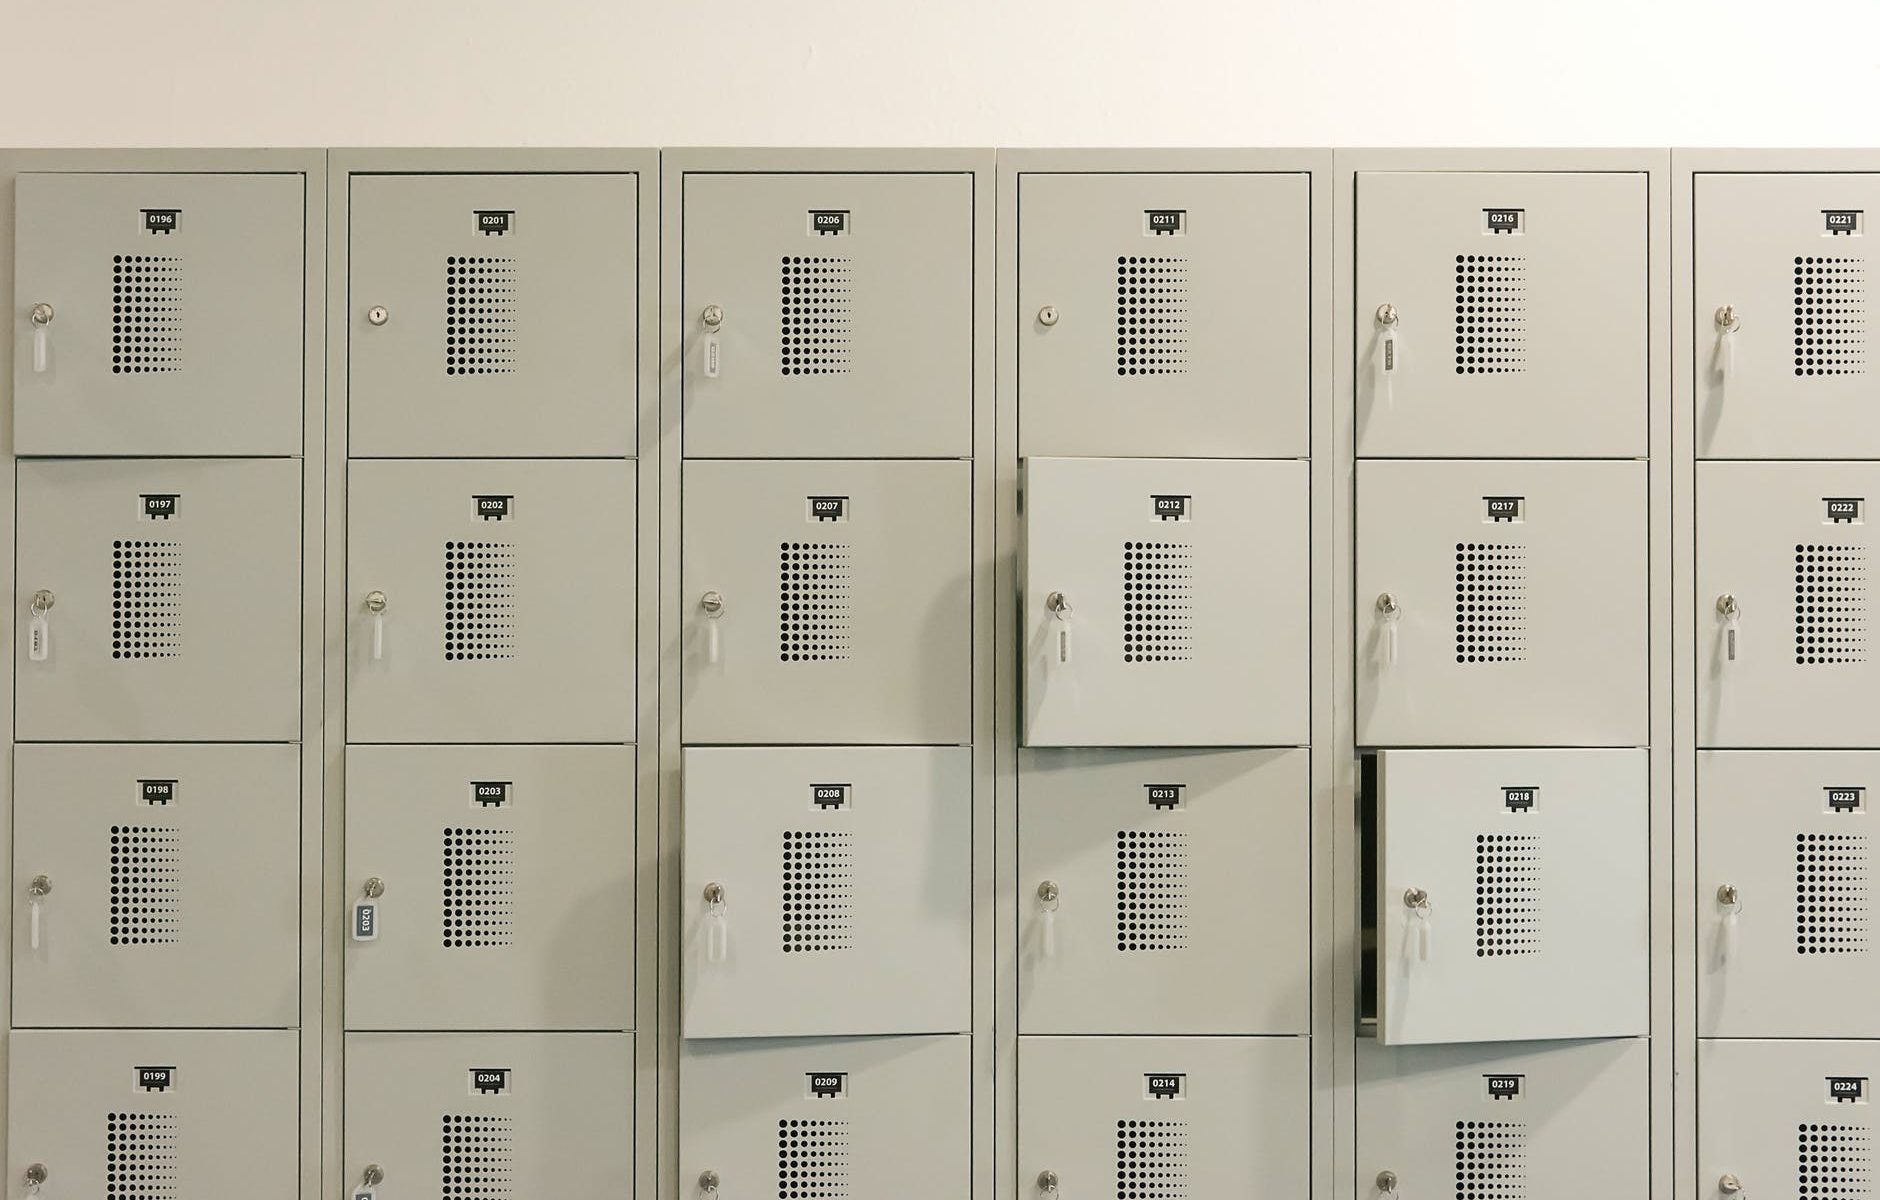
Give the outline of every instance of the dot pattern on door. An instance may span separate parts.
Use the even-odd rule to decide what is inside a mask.
[[[1188,337],[1188,266],[1185,258],[1153,256],[1118,256],[1117,261],[1117,350],[1116,371],[1119,376],[1186,374]]]
[[[151,540],[114,540],[112,559],[112,658],[127,660],[178,658],[182,645],[182,548],[180,542]]]
[[[849,1200],[854,1194],[850,1188],[850,1136],[848,1123],[843,1121],[812,1119],[779,1119],[777,1132],[778,1200]]]
[[[1527,1195],[1528,1136],[1526,1126],[1519,1123],[1480,1121],[1456,1121],[1455,1126],[1455,1153],[1454,1194],[1457,1200],[1523,1200]]]
[[[151,374],[180,372],[183,364],[183,282],[180,256],[118,255],[113,257],[112,320],[112,372],[116,374]]]
[[[1864,374],[1867,336],[1867,303],[1865,297],[1865,262],[1858,257],[1794,257],[1794,375],[1799,376],[1832,376]]]
[[[1527,298],[1527,269],[1525,256],[1458,254],[1455,263],[1455,372],[1460,375],[1492,375],[1522,373],[1526,368]]]
[[[825,952],[852,949],[852,914],[854,898],[853,837],[847,832],[792,830],[782,834],[782,950],[787,953]]]
[[[1188,1126],[1183,1122],[1149,1120],[1118,1120],[1116,1124],[1116,1200],[1188,1200]]]
[[[845,661],[851,655],[851,550],[847,544],[832,542],[780,542],[779,575],[779,661],[799,663]]]
[[[126,946],[175,944],[178,940],[181,907],[181,833],[173,827],[145,825],[117,825],[110,828],[109,875],[110,879],[109,938],[111,945]]]
[[[1474,664],[1510,663],[1525,661],[1527,621],[1526,614],[1527,550],[1521,545],[1484,543],[1456,543],[1455,548],[1455,654],[1457,663]]]
[[[1858,954],[1866,951],[1868,914],[1874,900],[1870,894],[1867,840],[1865,835],[1803,832],[1796,835],[1796,946],[1798,954]]]
[[[1116,836],[1117,950],[1128,952],[1184,949],[1187,945],[1187,868],[1189,861],[1189,835],[1182,831],[1142,831],[1118,830]]]
[[[446,268],[446,375],[453,376],[508,374],[516,371],[518,269],[514,258],[485,256],[448,256]]]
[[[105,1116],[106,1200],[174,1200],[181,1195],[177,1121],[171,1116],[125,1112],[107,1112]]]
[[[1868,605],[1868,556],[1863,548],[1849,545],[1797,544],[1795,548],[1795,660],[1797,665],[1848,665],[1865,663]]]
[[[1805,1123],[1797,1126],[1797,1200],[1862,1200],[1873,1195],[1871,1136],[1868,1127],[1849,1124]]]
[[[442,832],[442,941],[445,948],[483,948],[511,946],[515,908],[515,839],[512,832],[499,828],[447,827]]]
[[[1193,546],[1186,543],[1167,541],[1125,541],[1122,556],[1123,612],[1123,658],[1126,663],[1177,662],[1193,658],[1194,566]]]
[[[815,256],[783,256],[781,261],[780,338],[780,365],[783,376],[838,375],[850,373],[853,328],[851,259],[843,257]]]
[[[513,1194],[514,1180],[513,1119],[507,1117],[472,1114],[445,1114],[442,1119],[441,1148],[441,1200],[496,1200]]]
[[[1478,957],[1502,957],[1539,953],[1540,903],[1539,837],[1535,835],[1489,833],[1476,836],[1476,953]]]
[[[513,544],[493,541],[447,541],[444,545],[444,656],[447,661],[514,659],[516,647],[516,552]]]

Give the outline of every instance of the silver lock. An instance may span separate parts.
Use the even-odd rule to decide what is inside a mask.
[[[1037,1178],[1037,1187],[1040,1192],[1048,1194],[1056,1194],[1059,1189],[1059,1175],[1053,1170],[1047,1169],[1042,1171]]]
[[[1375,603],[1376,611],[1385,616],[1396,616],[1400,610],[1400,605],[1392,593],[1385,592],[1379,594]]]
[[[44,589],[40,589],[35,592],[31,599],[30,606],[32,612],[37,615],[47,612],[54,606],[55,600],[54,592]]]
[[[35,1162],[26,1167],[23,1174],[26,1184],[31,1187],[39,1187],[46,1183],[49,1178],[49,1170],[44,1164]]]
[[[1720,617],[1729,618],[1739,615],[1740,611],[1738,602],[1733,594],[1726,593],[1719,596],[1716,602],[1716,610]]]
[[[1056,904],[1060,898],[1060,888],[1057,882],[1051,880],[1047,880],[1040,883],[1037,890],[1037,895],[1040,902],[1047,905]]]
[[[387,596],[383,591],[375,590],[368,593],[364,600],[366,610],[376,615],[383,613],[387,606]]]
[[[1392,303],[1380,304],[1375,313],[1375,320],[1380,326],[1389,327],[1395,326],[1399,320],[1399,312]]]
[[[1051,327],[1057,325],[1059,318],[1059,311],[1055,305],[1045,305],[1039,309],[1037,319],[1040,324],[1046,327]]]
[[[1059,591],[1053,591],[1047,595],[1045,603],[1048,611],[1054,614],[1061,615],[1068,614],[1071,610],[1071,606],[1066,595]]]
[[[1724,884],[1719,887],[1716,894],[1718,903],[1724,907],[1735,908],[1740,904],[1740,894],[1738,888],[1732,884]]]
[[[386,307],[375,305],[367,310],[367,321],[374,326],[382,326],[387,323],[390,315]]]
[[[720,1184],[720,1175],[714,1170],[707,1169],[701,1172],[698,1178],[698,1187],[701,1192],[710,1195],[714,1195],[718,1192]]]
[[[707,304],[702,311],[701,317],[702,323],[708,328],[717,329],[724,323],[725,313],[722,307],[717,304]]]
[[[1733,305],[1726,304],[1718,308],[1714,315],[1715,326],[1720,332],[1735,333],[1740,327],[1740,323],[1735,313]]]
[[[1421,909],[1429,905],[1429,896],[1425,889],[1412,887],[1404,892],[1403,901],[1406,907],[1412,909]]]
[[[726,894],[725,888],[719,883],[713,882],[707,884],[703,890],[703,898],[707,905],[714,906],[725,904]]]
[[[1726,1195],[1734,1195],[1742,1192],[1742,1184],[1739,1178],[1732,1173],[1725,1173],[1720,1178],[1718,1182],[1719,1191]]]
[[[366,880],[362,889],[364,895],[370,899],[380,898],[384,893],[385,888],[382,879],[378,877],[371,877]]]
[[[52,883],[47,875],[41,874],[34,877],[29,883],[27,890],[30,897],[37,898],[42,898],[50,894],[52,890]]]
[[[724,598],[720,592],[715,590],[709,590],[702,595],[699,602],[701,610],[710,616],[715,618],[721,615],[724,608]]]
[[[366,1166],[362,1173],[363,1183],[368,1187],[376,1187],[384,1181],[384,1172],[378,1164],[374,1163]]]
[[[1398,1184],[1398,1178],[1394,1171],[1384,1170],[1377,1175],[1375,1182],[1377,1192],[1388,1195],[1395,1194]]]
[[[43,327],[48,326],[53,321],[55,313],[52,304],[40,302],[33,305],[28,316],[33,325]]]

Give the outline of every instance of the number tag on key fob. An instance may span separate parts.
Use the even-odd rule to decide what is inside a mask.
[[[352,908],[351,937],[354,941],[365,942],[376,940],[378,936],[375,901],[367,899],[355,902]],[[371,1200],[372,1193],[368,1190],[356,1195]]]

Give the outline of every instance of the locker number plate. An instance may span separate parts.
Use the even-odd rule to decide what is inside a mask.
[[[1824,234],[1830,236],[1859,236],[1862,231],[1864,210],[1822,210],[1824,225]]]
[[[1524,1087],[1524,1075],[1514,1074],[1484,1075],[1485,1092],[1489,1100],[1512,1100],[1521,1098]]]
[[[138,782],[140,802],[147,806],[160,806],[167,807],[177,799],[177,779],[140,779]]]
[[[807,1097],[814,1099],[837,1099],[846,1097],[848,1075],[844,1072],[813,1072],[806,1075]]]
[[[1864,1104],[1867,1079],[1863,1077],[1828,1077],[1826,1081],[1829,1099],[1838,1104]]]
[[[1144,1076],[1144,1098],[1151,1100],[1173,1100],[1186,1098],[1185,1073],[1149,1073]]]
[[[1826,795],[1827,811],[1834,813],[1860,812],[1864,810],[1864,786],[1831,786],[1824,789]]]
[[[176,1081],[176,1068],[172,1066],[138,1066],[136,1070],[136,1080],[139,1090],[146,1092],[168,1093],[175,1091]]]
[[[376,940],[378,936],[378,928],[376,918],[376,903],[369,900],[363,900],[355,903],[352,910],[351,936],[354,941],[365,942]]]

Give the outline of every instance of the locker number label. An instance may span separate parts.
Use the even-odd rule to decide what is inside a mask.
[[[1176,237],[1185,236],[1185,209],[1151,209],[1144,212],[1144,232],[1146,236],[1169,236]]]
[[[136,1068],[137,1085],[142,1091],[167,1093],[174,1090],[176,1070],[175,1066],[140,1066]]]
[[[1185,1098],[1185,1074],[1177,1073],[1152,1073],[1144,1075],[1145,1087],[1145,1098],[1153,1100],[1169,1100]]]
[[[1529,812],[1535,807],[1539,788],[1532,786],[1505,786],[1503,790],[1504,794],[1504,807],[1508,812]]]
[[[138,779],[139,795],[142,803],[147,806],[168,806],[176,800],[177,780],[173,779]]]
[[[1484,1075],[1485,1088],[1488,1098],[1492,1100],[1505,1100],[1518,1099],[1522,1094],[1525,1075],[1511,1074]]]
[[[816,1099],[835,1099],[847,1097],[847,1072],[814,1072],[806,1074],[808,1097]]]
[[[1864,498],[1856,497],[1824,497],[1825,521],[1831,524],[1864,524]]]
[[[142,514],[145,519],[168,521],[179,513],[179,494],[144,494],[140,496],[142,504]]]
[[[849,516],[849,497],[843,496],[824,495],[807,497],[808,516],[811,521],[822,523],[838,523],[847,521]]]
[[[1828,811],[1836,813],[1859,812],[1864,810],[1864,786],[1830,786],[1825,789]]]
[[[1522,523],[1525,518],[1525,502],[1522,496],[1488,496],[1483,498],[1484,508],[1484,519],[1491,523]]]
[[[811,234],[824,237],[846,235],[849,231],[850,210],[809,210],[808,215],[808,227]]]
[[[508,807],[512,800],[513,781],[498,781],[487,780],[471,782],[470,793],[472,805],[479,808],[501,808]]]
[[[1525,209],[1503,207],[1483,209],[1484,232],[1493,235],[1516,235],[1524,233],[1525,223]]]
[[[1829,1099],[1836,1103],[1864,1103],[1867,1077],[1828,1077],[1826,1080]]]
[[[507,1095],[510,1090],[510,1068],[474,1068],[469,1071],[470,1088],[474,1095]]]
[[[1859,236],[1862,231],[1863,210],[1822,210],[1825,234],[1831,236]]]
[[[164,209],[142,209],[144,231],[148,233],[167,235],[173,233],[178,227],[181,209],[168,208]]]
[[[810,785],[811,808],[818,811],[845,811],[851,807],[852,785],[844,783],[820,783]]]
[[[376,918],[376,903],[370,900],[361,900],[354,904],[352,910],[351,936],[354,941],[365,942],[376,940],[378,936],[378,928]]]
[[[1183,791],[1185,784],[1144,784],[1148,802],[1152,808],[1165,811],[1183,808]]]
[[[513,228],[514,210],[475,210],[476,229],[486,236],[506,236]]]
[[[1185,521],[1191,519],[1191,495],[1178,495],[1160,494],[1152,496],[1152,509],[1154,517],[1161,521]]]
[[[487,494],[474,496],[476,515],[485,521],[501,521],[509,519],[513,514],[513,495]]]

